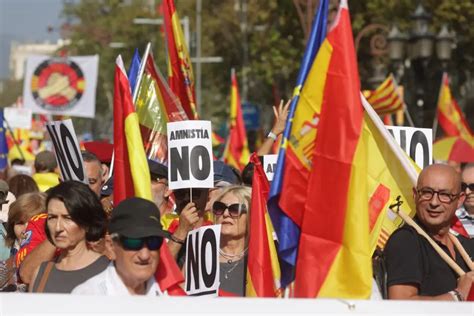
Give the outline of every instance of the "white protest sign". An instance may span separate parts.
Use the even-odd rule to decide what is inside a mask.
[[[46,126],[54,147],[57,162],[60,169],[63,180],[76,180],[88,184],[88,179],[85,171],[81,152],[72,122],[69,118],[68,120],[48,122]]]
[[[168,139],[168,170],[169,188],[173,190],[184,188],[213,188],[214,182],[214,176],[212,158],[212,138],[211,121],[205,121],[193,120],[191,121],[183,121],[167,123]]]
[[[276,169],[278,155],[274,154],[270,155],[264,155],[263,158],[263,167],[268,180],[269,182],[273,181],[274,174]]]
[[[210,226],[204,226],[189,232],[186,241],[185,281],[185,290],[188,295],[195,296],[217,296],[218,292],[220,275],[219,264],[220,235],[221,225],[214,225]]]
[[[385,126],[392,135],[400,146],[420,168],[424,168],[432,163],[433,146],[432,135],[432,129],[396,126]]]
[[[6,107],[4,110],[4,118],[8,124],[10,128],[14,128],[31,129],[32,125],[32,110],[30,109],[10,107]]]

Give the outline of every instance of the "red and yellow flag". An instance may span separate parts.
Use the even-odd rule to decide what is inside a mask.
[[[466,139],[473,139],[473,134],[463,114],[456,101],[453,97],[449,85],[449,78],[447,73],[443,74],[441,89],[439,94],[437,111],[439,123],[443,130],[446,136],[459,136]]]
[[[247,272],[246,297],[281,297],[280,280],[280,268],[276,249],[273,237],[274,231],[267,209],[267,202],[269,190],[269,184],[258,156],[254,152],[250,159],[254,166],[254,172],[252,186],[252,193],[250,219],[250,235],[248,247]]]
[[[229,134],[224,154],[224,161],[228,164],[242,171],[244,167],[248,164],[250,155],[248,147],[246,131],[242,112],[241,103],[235,71],[232,71],[231,78],[232,83],[231,90],[230,126]]]
[[[397,83],[393,75],[394,74],[390,74],[379,87],[372,91],[364,91],[364,95],[369,103],[370,103],[377,114],[381,115],[394,113],[404,108],[404,101],[399,91],[400,88]]]
[[[147,157],[164,164],[167,164],[167,136],[166,123],[170,121],[178,121],[188,119],[184,111],[178,98],[172,92],[156,66],[154,60],[153,55],[148,48],[142,63],[145,63],[142,76],[136,88],[136,95],[135,104],[140,126],[141,135],[144,142],[145,150]]]
[[[369,248],[369,220],[367,202],[366,176],[367,172],[367,154],[365,146],[361,141],[363,128],[364,112],[360,99],[360,84],[347,1],[342,0],[334,24],[320,48],[312,69],[306,81],[301,98],[308,83],[314,75],[321,77],[320,84],[312,87],[316,100],[320,100],[320,111],[317,135],[314,145],[304,213],[301,217],[301,232],[297,260],[295,284],[295,297],[316,297],[366,298],[370,297],[372,280],[371,255]],[[318,68],[318,72],[312,72],[316,65],[323,66]]]
[[[114,91],[114,205],[118,205],[124,199],[135,196],[147,199],[152,200],[150,175],[147,161],[140,132],[138,117],[133,105],[130,87],[121,56],[116,60]],[[184,292],[180,289],[179,285],[184,279],[165,243],[160,249],[160,262],[157,269],[156,277],[161,289],[162,290],[174,295],[182,295]]]
[[[183,108],[189,119],[197,119],[193,72],[191,62],[181,26],[179,17],[174,4],[174,0],[164,0],[162,4],[163,8],[164,26],[166,36],[167,44],[169,68],[169,77],[168,79],[171,89],[180,100]]]

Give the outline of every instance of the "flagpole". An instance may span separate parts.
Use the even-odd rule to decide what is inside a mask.
[[[410,164],[407,158],[405,153],[401,150],[400,146],[396,145],[396,144],[392,136],[388,131],[372,107],[361,93],[360,93],[362,104],[366,112],[383,137],[394,154],[399,160],[403,168],[406,172],[410,180],[412,185],[416,185],[418,175],[415,169]]]
[[[406,104],[404,104],[404,113],[406,116],[409,123],[411,127],[415,127],[414,123],[408,110]]]
[[[441,95],[444,82],[447,75],[446,71],[445,73],[444,71],[443,74],[439,91],[436,109],[436,113],[434,118],[432,131],[433,135],[433,139],[437,138],[436,137],[437,130],[438,124],[438,113],[440,98]]]
[[[149,41],[142,57],[140,66],[137,78],[135,85],[135,87],[139,87],[141,80],[143,76],[144,71],[146,67],[147,59],[150,52],[151,47],[151,43]],[[135,90],[133,93],[133,97],[132,99],[135,106],[135,104],[138,94],[138,88],[135,88]]]

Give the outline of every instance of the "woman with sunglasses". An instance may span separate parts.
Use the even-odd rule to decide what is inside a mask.
[[[160,219],[160,212],[158,208],[153,202],[141,198],[134,197],[125,200],[118,204],[112,213],[109,228],[112,237],[115,256],[114,262],[110,263],[106,270],[80,285],[73,290],[72,294],[97,295],[122,296],[136,295],[159,296],[163,294],[154,276],[160,260],[159,252],[163,242],[163,237],[169,238],[169,234],[162,230]]]
[[[47,218],[45,228],[46,235],[50,242],[57,247],[60,253],[56,260],[42,263],[36,272],[30,285],[30,292],[69,293],[79,284],[106,269],[109,262],[107,258],[94,250],[92,246],[106,235],[107,216],[97,196],[87,185],[74,181],[66,181],[50,189],[46,198]]]
[[[220,257],[220,289],[226,292],[231,293],[237,296],[245,296],[245,258],[247,253],[249,209],[251,198],[251,188],[243,186],[231,186],[224,189],[220,196],[216,200],[213,204],[212,210],[214,215],[216,224],[221,224]]]

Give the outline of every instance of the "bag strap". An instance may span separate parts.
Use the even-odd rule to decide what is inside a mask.
[[[38,286],[35,292],[37,293],[41,293],[43,292],[51,271],[55,263],[56,262],[50,261],[49,261],[46,266],[43,274],[41,278]]]

